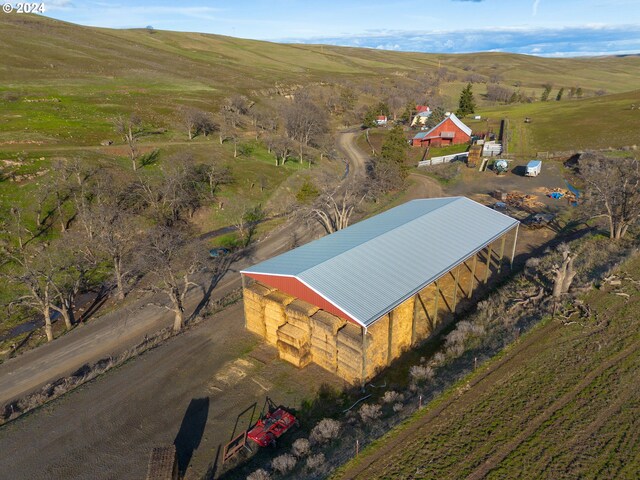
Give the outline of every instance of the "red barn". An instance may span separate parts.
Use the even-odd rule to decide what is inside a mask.
[[[461,120],[457,118],[455,114],[452,114],[428,131],[418,133],[412,140],[412,146],[441,146],[454,145],[468,143],[471,138],[471,128],[465,125]]]

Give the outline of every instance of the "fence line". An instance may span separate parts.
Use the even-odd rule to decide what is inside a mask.
[[[462,161],[468,158],[470,152],[464,152],[460,153],[454,154],[444,156],[436,157],[426,160],[418,162],[418,167],[430,166],[444,163],[448,163],[454,161]]]

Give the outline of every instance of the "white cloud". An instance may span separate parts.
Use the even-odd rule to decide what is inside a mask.
[[[300,43],[322,43],[410,51],[438,53],[467,53],[487,51],[499,51],[546,56],[569,56],[608,55],[640,53],[640,25],[585,25],[577,27],[553,28],[538,28],[516,27],[503,28],[491,27],[481,30],[437,31],[372,31],[359,35],[344,35],[332,37],[318,37],[303,39],[290,39],[282,40]]]

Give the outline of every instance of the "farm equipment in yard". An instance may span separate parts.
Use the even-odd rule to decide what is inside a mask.
[[[252,451],[247,441],[250,440],[255,443],[260,447],[275,447],[278,438],[283,435],[294,426],[298,426],[299,422],[293,414],[282,406],[277,406],[268,398],[267,398],[261,415],[256,423],[247,430],[236,436],[225,446],[223,454],[223,462],[227,462],[242,450]]]
[[[275,446],[277,438],[281,436],[293,426],[299,424],[295,416],[281,407],[278,407],[273,410],[270,410],[267,414],[260,418],[254,427],[247,432],[247,437],[262,447]]]

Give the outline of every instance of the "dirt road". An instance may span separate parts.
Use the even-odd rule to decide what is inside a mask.
[[[199,478],[215,460],[219,446],[229,440],[238,414],[256,402],[258,412],[267,394],[277,402],[296,407],[306,398],[312,399],[321,383],[341,385],[338,378],[313,365],[301,370],[279,360],[275,348],[265,346],[254,336],[244,330],[241,304],[236,304],[172,340],[40,409],[0,429],[0,479],[144,479],[149,453],[154,446],[176,444],[184,466],[189,465],[186,478]]]

